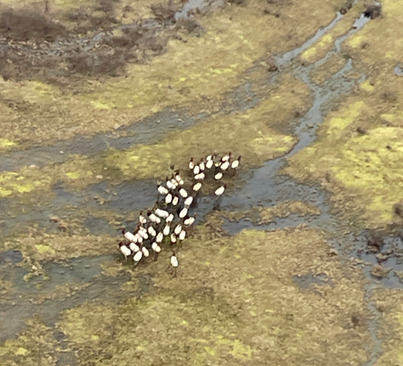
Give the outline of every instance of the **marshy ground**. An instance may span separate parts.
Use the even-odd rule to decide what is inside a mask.
[[[0,305],[0,365],[310,365],[402,365],[403,313],[403,204],[402,197],[403,75],[403,4],[398,0],[375,2],[335,0],[227,0],[178,2],[109,0],[57,1],[0,1]],[[212,152],[242,154],[242,166],[237,175],[230,180],[219,211],[213,211],[212,185],[205,184],[197,209],[199,222],[179,253],[180,265],[176,279],[166,272],[170,252],[162,252],[158,260],[134,268],[123,261],[117,250],[120,226],[134,227],[138,212],[156,202],[155,182],[170,173],[170,163],[185,169],[189,158],[206,156]]]

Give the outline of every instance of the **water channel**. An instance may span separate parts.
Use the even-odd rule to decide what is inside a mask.
[[[343,250],[345,256],[361,259],[368,264],[378,263],[375,255],[364,250],[370,234],[364,231],[358,237],[351,233],[343,235],[343,220],[332,212],[328,193],[317,186],[299,183],[280,173],[287,164],[287,159],[315,141],[317,130],[338,98],[349,94],[356,83],[364,82],[366,74],[351,80],[345,76],[354,70],[354,61],[346,58],[344,66],[319,86],[309,78],[313,71],[324,64],[334,55],[340,55],[342,43],[363,28],[371,20],[362,14],[351,31],[335,39],[333,49],[323,58],[308,66],[295,61],[303,52],[336,26],[344,16],[338,12],[334,20],[297,48],[276,57],[276,64],[280,71],[290,73],[309,87],[313,97],[312,105],[306,114],[297,119],[294,134],[299,140],[288,153],[278,158],[265,162],[261,168],[242,172],[240,178],[242,186],[226,194],[219,208],[224,211],[238,212],[247,211],[254,207],[272,207],[288,200],[299,201],[318,207],[322,213],[306,218],[293,213],[287,217],[275,217],[270,224],[260,225],[246,219],[235,221],[226,220],[222,228],[230,235],[235,235],[243,229],[274,230],[301,225],[320,230],[331,235],[330,243],[338,250]],[[0,254],[0,268],[4,275],[3,280],[11,283],[13,288],[19,290],[2,299],[0,343],[14,337],[25,328],[25,322],[34,312],[45,318],[47,326],[53,327],[61,311],[95,299],[103,301],[115,301],[152,291],[152,279],[144,274],[140,276],[140,287],[128,293],[119,292],[119,286],[131,279],[129,274],[113,277],[102,273],[101,263],[122,260],[117,252],[106,255],[43,263],[43,275],[27,282],[23,279],[30,272],[21,264],[23,259],[20,253],[10,250]],[[123,217],[122,224],[130,227],[131,222],[125,222],[126,215],[152,206],[156,199],[155,180],[141,181],[125,181],[111,188],[105,183],[93,184],[80,191],[69,191],[62,182],[52,187],[53,200],[39,209],[17,214],[17,208],[23,204],[22,197],[0,199],[0,227],[2,237],[8,239],[17,234],[16,228],[33,226],[47,233],[59,231],[48,218],[56,215],[65,218],[72,218],[78,210],[100,208],[95,196],[103,200],[103,209]],[[36,146],[23,150],[11,151],[0,157],[0,171],[9,171],[33,164],[40,167],[50,164],[66,162],[72,154],[95,156],[111,148],[122,150],[141,144],[156,144],[168,131],[185,130],[212,116],[207,113],[191,116],[184,112],[165,110],[134,124],[120,128],[112,134],[100,134],[90,137],[78,137],[48,146]],[[387,287],[402,288],[403,284],[394,275],[394,271],[403,271],[403,264],[399,257],[391,256],[387,264],[394,269],[384,279],[375,279],[371,274],[371,265],[363,265],[369,281],[365,290],[369,309],[373,315],[369,328],[374,344],[370,360],[365,366],[375,364],[382,350],[377,334],[377,323],[381,314],[370,300],[373,289],[380,284]],[[89,214],[81,224],[91,235],[109,235],[114,239],[117,234],[117,227],[110,224],[107,219]],[[236,96],[238,111],[246,110],[257,105],[261,100],[250,91],[250,84],[246,82],[230,92],[228,97]],[[207,215],[213,211],[214,199],[208,196],[201,198],[195,211],[198,215],[198,223],[202,223]],[[403,249],[403,239],[399,237],[386,237],[384,251],[392,249],[396,252]],[[53,299],[49,294],[61,285],[68,286],[71,296]],[[177,18],[185,17],[192,8],[200,7],[200,2],[191,1],[177,14]],[[77,364],[73,353],[59,354],[59,364]],[[275,83],[279,73],[271,73],[265,81],[269,84]],[[395,74],[400,75],[400,68],[396,66]],[[342,249],[339,243],[350,243]]]

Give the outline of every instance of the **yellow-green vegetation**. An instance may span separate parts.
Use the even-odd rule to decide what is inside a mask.
[[[219,218],[224,217],[233,221],[238,221],[242,219],[246,219],[251,221],[256,224],[266,224],[271,222],[274,217],[287,217],[291,214],[297,214],[301,216],[314,215],[320,215],[320,211],[318,207],[299,201],[286,201],[272,207],[268,207],[258,208],[256,207],[246,211],[234,212],[223,211],[214,213],[209,216],[209,220],[215,220],[214,226],[222,225],[223,221]]]
[[[179,254],[178,277],[172,278],[166,271],[170,252],[164,249],[157,261],[136,267],[116,261],[103,263],[104,274],[113,276],[132,271],[133,277],[119,288],[123,300],[87,303],[62,312],[56,327],[68,336],[69,351],[74,352],[82,365],[289,365],[362,365],[368,362],[373,344],[368,328],[372,315],[367,308],[364,275],[353,263],[341,263],[320,232],[301,227],[267,232],[246,230],[231,238],[219,227],[223,216],[238,219],[254,216],[259,224],[270,222],[274,216],[285,217],[293,213],[301,215],[320,215],[320,210],[314,206],[288,201],[271,208],[256,208],[237,214],[212,214],[183,244]],[[125,77],[101,77],[59,86],[37,81],[0,81],[0,151],[112,130],[169,107],[188,109],[193,116],[200,111],[217,112],[226,92],[246,81],[264,78],[263,70],[247,71],[257,63],[267,68],[269,55],[280,53],[298,45],[334,17],[334,11],[343,1],[312,0],[305,2],[252,0],[241,6],[231,5],[199,19],[203,29],[199,37],[187,34],[181,39],[171,39],[164,54],[145,63],[128,65]],[[334,193],[333,199],[354,218],[359,211],[371,226],[383,225],[393,219],[392,205],[402,200],[399,194],[403,172],[399,164],[402,153],[403,94],[402,81],[393,74],[393,67],[403,56],[396,36],[402,28],[399,1],[384,0],[384,17],[372,21],[344,47],[353,57],[353,63],[371,72],[355,93],[331,112],[319,132],[319,140],[292,158],[287,172],[300,179],[317,180]],[[22,193],[29,210],[30,196],[47,194],[58,180],[77,190],[100,180],[118,182],[122,179],[162,177],[171,163],[183,168],[190,156],[201,157],[215,150],[220,153],[230,151],[243,156],[243,167],[259,166],[264,161],[284,154],[294,146],[297,138],[287,134],[288,125],[282,129],[297,111],[301,114],[309,108],[310,89],[289,75],[278,76],[270,93],[255,90],[261,101],[254,109],[210,118],[189,129],[173,132],[154,145],[140,145],[124,151],[109,151],[95,158],[76,156],[62,164],[26,168],[0,174],[0,198]],[[66,233],[51,236],[28,226],[29,234],[0,245],[23,252],[24,264],[33,267],[24,280],[40,275],[47,281],[41,262],[116,252],[116,239],[109,236],[85,235],[82,223],[59,220],[56,224]],[[28,321],[28,329],[0,346],[0,365],[55,365],[59,345],[53,337],[53,331],[36,319]],[[382,290],[375,297],[377,309],[384,313],[384,353],[377,366],[401,365],[403,358],[400,346],[402,334],[401,296],[398,291]],[[333,30],[303,55],[303,62],[313,62],[327,53],[336,37],[346,32],[362,8],[360,1]],[[62,284],[29,300],[37,304],[58,306],[50,301],[70,297],[91,284],[81,282],[76,285]],[[51,14],[89,5],[88,1],[50,1]],[[121,22],[150,16],[150,2],[140,1],[138,9]],[[1,301],[9,301],[8,294],[19,291],[11,279],[0,286]],[[151,291],[139,298],[143,277],[152,279]],[[342,58],[334,57],[327,66],[333,72],[342,64]],[[101,210],[93,216],[120,220],[111,213]],[[319,84],[328,76],[320,70],[312,79]],[[123,14],[129,2],[125,0],[114,6]],[[106,291],[117,283],[104,281]],[[78,221],[85,215],[77,210]]]
[[[356,5],[352,7],[348,13],[341,19],[335,27],[334,27],[316,42],[309,48],[302,53],[301,58],[304,62],[312,63],[322,58],[334,47],[334,43],[337,38],[345,34],[350,30],[351,30],[356,19],[360,17],[360,15],[364,9],[363,6],[363,1],[358,1]]]
[[[85,235],[41,234],[39,233],[33,236],[23,236],[14,238],[13,242],[6,243],[6,249],[20,250],[27,261],[35,261],[62,260],[90,255],[100,255],[114,252],[117,247],[116,239],[106,235],[94,236],[96,235]]]
[[[382,2],[382,16],[370,22],[358,33],[351,37],[347,42],[347,48],[354,58],[358,56],[359,60],[370,66],[375,70],[382,70],[383,67],[391,67],[390,72],[397,63],[401,60],[403,51],[402,52],[403,40],[401,36],[402,30],[403,20],[401,16],[403,9],[403,4],[398,0],[386,0]]]
[[[319,139],[291,159],[291,167],[285,171],[301,179],[313,179],[321,183],[334,193],[333,200],[354,219],[361,217],[369,227],[381,227],[394,222],[401,222],[402,218],[394,213],[393,206],[402,200],[401,192],[403,172],[400,162],[403,151],[401,142],[403,122],[403,79],[393,74],[393,68],[403,57],[402,48],[396,47],[395,40],[385,32],[400,33],[403,25],[398,9],[403,10],[403,5],[396,1],[384,1],[383,6],[383,16],[370,22],[355,36],[348,41],[346,47],[354,56],[354,62],[372,73],[357,89],[356,93],[347,98],[339,107],[328,115],[319,131]]]
[[[157,290],[139,299],[133,299],[119,305],[88,304],[65,311],[58,328],[67,334],[83,365],[128,365],[135,359],[139,365],[159,364],[196,365],[216,364],[247,365],[279,364],[320,365],[344,365],[347,359],[351,365],[362,365],[367,359],[366,348],[372,344],[367,328],[368,312],[363,300],[363,280],[359,270],[341,264],[338,259],[329,255],[329,248],[323,237],[316,231],[301,229],[268,232],[244,231],[232,238],[214,237],[215,230],[207,224],[197,230],[194,237],[189,239],[180,254],[181,265],[177,278],[171,279],[163,270],[167,266],[161,259],[153,265]],[[326,276],[323,285],[314,284],[301,289],[294,280],[294,276],[318,276]],[[352,316],[361,318],[360,326],[353,323]]]
[[[287,217],[291,214],[297,214],[301,216],[314,215],[320,215],[320,211],[319,208],[313,205],[306,204],[300,201],[287,201],[277,205],[273,207],[263,208],[259,209],[259,212],[261,219],[260,223],[266,223],[271,222],[272,218],[276,216],[277,217]]]
[[[85,156],[75,155],[64,164],[53,166],[51,165],[43,168],[42,171],[45,175],[51,176],[53,183],[60,181],[64,181],[69,186],[77,189],[81,189],[104,178],[104,174],[106,172],[102,163],[99,159],[89,159]]]
[[[48,366],[56,365],[57,360],[54,353],[56,342],[52,335],[50,328],[46,327],[42,322],[37,319],[32,319],[27,322],[28,328],[20,334],[18,338],[14,340],[7,340],[4,344],[0,345],[0,360],[2,366],[14,366],[18,365],[35,366],[39,365]]]
[[[328,24],[334,16],[335,5],[343,3],[337,0],[333,1],[314,0],[297,4],[279,2],[270,4],[262,0],[250,0],[246,6],[229,6],[199,19],[204,31],[200,37],[185,34],[186,43],[173,39],[167,44],[167,52],[145,64],[132,64],[127,66],[126,75],[114,78],[100,77],[91,79],[85,78],[85,83],[73,83],[63,87],[44,85],[38,81],[17,82],[10,80],[1,82],[1,93],[8,103],[0,103],[0,135],[29,144],[42,143],[56,139],[67,139],[77,135],[91,135],[95,133],[109,131],[169,107],[190,109],[193,114],[204,110],[213,111],[217,109],[224,93],[238,85],[245,72],[260,58],[264,58],[267,53],[280,53],[299,45],[319,27]],[[60,2],[60,12],[65,4],[69,8],[82,5],[71,2]],[[279,18],[263,13],[267,7],[279,14]]]
[[[301,179],[314,178],[335,193],[334,200],[341,201],[341,208],[344,204],[352,215],[359,213],[371,226],[382,226],[394,219],[392,206],[401,201],[401,179],[403,175],[400,162],[403,147],[399,140],[403,132],[397,122],[395,127],[383,124],[380,120],[370,119],[378,110],[375,105],[367,104],[365,98],[358,98],[354,96],[349,98],[339,110],[330,114],[320,131],[320,139],[311,146],[306,148],[300,153],[291,159],[291,166],[285,171]]]
[[[48,190],[51,185],[59,181],[63,181],[69,186],[76,189],[80,189],[107,177],[116,179],[120,177],[141,179],[164,176],[170,164],[175,163],[179,167],[185,167],[190,156],[205,156],[216,150],[223,152],[232,151],[243,156],[243,164],[250,165],[259,165],[264,161],[283,154],[290,150],[297,141],[294,137],[277,133],[274,129],[291,118],[296,110],[303,111],[307,109],[310,94],[308,88],[301,82],[285,74],[281,79],[279,87],[273,91],[269,98],[265,99],[255,108],[241,113],[211,118],[193,127],[180,132],[168,133],[166,137],[156,145],[137,145],[127,150],[109,152],[106,156],[93,159],[81,156],[74,156],[64,164],[50,165],[40,168],[35,167],[23,168],[17,172],[7,172],[0,174],[0,181],[3,185],[0,189],[0,197],[4,197],[35,190]]]
[[[310,77],[312,81],[319,85],[328,79],[337,72],[345,65],[346,61],[342,56],[336,55],[332,55],[323,65],[316,68],[311,72]]]
[[[0,173],[0,197],[5,197],[18,194],[36,191],[49,191],[50,187],[57,182],[61,181],[65,182],[67,186],[77,189],[83,188],[92,183],[95,183],[104,177],[103,174],[107,173],[102,165],[102,161],[98,159],[89,159],[84,156],[74,156],[66,162],[62,164],[52,164],[41,168],[34,166],[24,167],[16,172],[6,172]]]
[[[51,182],[51,177],[40,174],[38,177],[37,170],[31,168],[25,167],[17,172],[8,172],[0,174],[0,197],[5,197],[9,196],[13,194],[18,194],[31,192],[35,190],[48,189]]]
[[[51,302],[62,302],[72,297],[73,296],[77,295],[77,292],[81,291],[85,292],[87,288],[91,286],[91,282],[88,281],[79,283],[75,282],[56,285],[54,290],[47,291],[43,291],[43,287],[47,281],[52,280],[48,275],[42,268],[38,268],[36,272],[32,272],[23,277],[25,281],[29,282],[31,278],[36,279],[35,287],[41,292],[34,297],[36,298],[29,301],[34,304],[41,305],[46,301]],[[46,306],[46,304],[42,305]]]
[[[346,144],[343,153],[343,165],[334,167],[333,172],[337,180],[341,181],[346,187],[351,190],[373,195],[365,205],[368,210],[380,213],[380,218],[383,222],[392,220],[392,206],[396,203],[400,201],[403,184],[403,170],[401,167],[401,157],[403,153],[403,144],[401,140],[403,136],[403,129],[394,127],[379,127],[371,130],[369,135],[352,137]]]
[[[0,150],[6,150],[11,148],[12,147],[16,146],[18,144],[14,141],[12,141],[6,138],[0,138]]]
[[[294,137],[277,133],[271,126],[284,122],[291,118],[296,110],[306,109],[309,93],[308,88],[301,82],[294,79],[289,76],[284,76],[281,81],[279,88],[257,106],[245,112],[211,118],[198,124],[192,128],[179,132],[171,133],[156,145],[146,145],[136,146],[127,150],[113,152],[105,160],[107,166],[119,168],[127,177],[135,177],[139,179],[154,177],[159,177],[166,172],[167,167],[173,162],[179,166],[186,166],[189,156],[198,157],[205,156],[217,150],[221,152],[232,151],[243,156],[242,163],[248,165],[258,165],[269,159],[286,153],[297,142]]]
[[[381,313],[378,328],[378,335],[382,340],[382,354],[378,360],[374,365],[377,366],[401,365],[403,361],[403,351],[401,346],[403,339],[403,311],[402,307],[403,295],[401,290],[393,289],[377,289],[373,297],[376,304],[376,309]]]

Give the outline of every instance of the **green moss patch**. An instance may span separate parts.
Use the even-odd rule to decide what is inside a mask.
[[[302,61],[311,63],[321,59],[334,47],[334,43],[337,38],[347,33],[352,27],[356,19],[360,17],[361,14],[364,9],[362,1],[358,1],[338,23],[337,25],[324,35],[309,48],[302,53],[301,58]]]
[[[403,78],[393,74],[393,69],[403,58],[402,47],[395,47],[401,40],[397,36],[402,28],[401,3],[394,0],[388,0],[382,3],[382,16],[368,22],[364,28],[343,43],[344,50],[353,56],[353,63],[357,70],[368,73],[368,77],[354,89],[354,93],[343,101],[336,109],[328,115],[319,131],[319,139],[310,146],[304,149],[290,160],[290,167],[285,171],[301,180],[314,180],[333,192],[333,200],[336,207],[359,225],[363,222],[369,227],[379,228],[402,223],[400,211],[393,208],[402,201],[401,189],[403,172],[399,163],[402,153],[401,139],[403,123]]]
[[[45,189],[49,187],[50,180],[49,177],[38,175],[36,169],[27,168],[23,168],[18,172],[7,172],[0,174],[0,197],[6,197],[15,194],[19,194],[31,192],[38,189]]]
[[[14,238],[13,242],[6,243],[6,247],[21,251],[26,259],[37,261],[52,260],[61,260],[89,255],[99,255],[113,253],[117,246],[116,238],[113,238],[107,235],[102,236],[86,235],[74,235],[53,234],[49,235],[45,234],[36,234],[38,235],[23,236]]]
[[[333,199],[339,209],[348,213],[356,220],[364,220],[367,225],[374,227],[382,227],[394,222],[401,223],[401,217],[394,212],[393,206],[402,200],[400,189],[403,172],[399,162],[403,152],[400,140],[402,135],[403,119],[403,94],[400,87],[400,81],[393,83],[392,76],[382,72],[382,74],[361,84],[361,90],[359,95],[352,95],[341,105],[339,109],[329,114],[319,131],[319,139],[311,145],[290,159],[290,167],[284,170],[290,174],[303,180],[313,179],[319,182],[334,193]]]
[[[296,143],[296,139],[292,136],[281,134],[276,131],[276,126],[286,122],[293,117],[296,110],[306,110],[310,96],[309,89],[302,83],[285,74],[280,80],[279,88],[274,90],[269,99],[265,99],[255,108],[241,113],[211,118],[191,128],[178,132],[169,133],[162,141],[155,145],[137,145],[127,150],[117,151],[112,150],[100,157],[90,158],[83,156],[74,156],[63,164],[49,165],[42,168],[23,168],[18,172],[7,172],[0,175],[0,180],[3,184],[0,190],[0,196],[4,197],[37,190],[45,191],[58,181],[64,181],[70,188],[81,189],[102,179],[117,179],[126,178],[144,179],[153,177],[160,178],[166,175],[167,169],[174,162],[178,167],[185,166],[190,157],[207,155],[214,151],[226,152],[232,151],[243,156],[243,164],[256,166],[267,160],[285,153]]]
[[[27,322],[28,327],[26,331],[22,332],[16,340],[7,340],[4,344],[0,345],[0,360],[2,366],[11,366],[20,365],[35,366],[39,365],[48,366],[52,366],[56,365],[57,360],[54,353],[56,342],[52,335],[50,328],[46,327],[42,322],[37,319],[32,319]]]
[[[389,71],[393,74],[393,68],[397,62],[401,61],[403,53],[402,47],[403,43],[400,33],[403,25],[403,20],[401,16],[402,8],[402,4],[397,0],[386,0],[382,2],[382,16],[366,24],[364,28],[350,38],[345,45],[346,50],[356,59],[358,57],[358,62],[362,62],[371,69],[375,59],[377,64],[377,70],[379,71],[385,66],[389,67]]]
[[[221,152],[233,151],[243,156],[243,163],[250,165],[257,165],[269,159],[286,153],[297,142],[294,137],[277,133],[271,126],[291,118],[296,110],[304,109],[309,93],[308,89],[300,82],[286,75],[281,81],[279,89],[274,91],[269,99],[263,100],[258,106],[245,112],[212,118],[198,124],[192,128],[170,134],[157,145],[140,145],[124,151],[117,151],[110,154],[105,160],[107,166],[118,168],[126,176],[140,179],[164,176],[168,166],[173,162],[180,166],[186,166],[189,157],[205,156],[214,151]]]
[[[282,364],[285,359],[288,364],[311,365],[315,362],[319,364],[344,365],[347,358],[351,365],[360,365],[367,360],[367,348],[371,343],[365,321],[357,328],[351,320],[354,313],[366,320],[368,313],[363,301],[362,277],[358,270],[342,265],[338,259],[329,255],[329,247],[317,231],[300,229],[270,232],[244,231],[233,238],[213,237],[209,225],[198,228],[179,254],[180,265],[177,278],[172,279],[163,269],[167,266],[163,254],[155,265],[154,280],[157,287],[156,292],[120,305],[89,304],[64,312],[63,319],[58,326],[69,338],[83,365],[125,365],[136,359],[139,365],[157,364],[200,365],[221,362],[240,365]],[[324,284],[302,289],[293,280],[294,276],[325,275],[328,279]],[[336,342],[340,347],[327,347]]]

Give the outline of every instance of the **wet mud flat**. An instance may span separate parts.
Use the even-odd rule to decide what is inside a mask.
[[[332,169],[322,168],[321,147],[313,152],[318,158],[318,164],[298,159],[332,133],[341,141],[350,136],[341,128],[357,115],[341,114],[360,89],[366,99],[381,79],[368,84],[368,67],[357,49],[350,50],[351,42],[383,19],[365,13],[369,7],[359,2],[348,4],[334,1],[330,18],[318,17],[315,26],[292,48],[289,43],[271,57],[250,53],[254,62],[220,101],[201,112],[189,109],[158,112],[143,123],[116,128],[113,132],[93,134],[84,140],[80,137],[23,151],[3,139],[3,144],[11,148],[1,163],[3,181],[7,182],[7,190],[3,189],[1,230],[4,239],[0,262],[3,269],[1,315],[9,321],[0,351],[6,363],[47,364],[126,364],[136,358],[139,363],[190,364],[222,363],[239,364],[262,364],[269,359],[272,364],[322,364],[385,365],[400,357],[393,347],[400,335],[399,312],[389,299],[400,299],[400,244],[398,222],[383,232],[364,230],[367,216],[357,216],[355,210],[336,189],[344,183]],[[218,212],[212,212],[213,200],[205,190],[197,208],[199,223],[181,253],[181,265],[177,280],[168,275],[164,258],[134,270],[116,256],[115,230],[122,225],[132,226],[139,210],[155,202],[155,180],[164,176],[171,162],[183,168],[191,155],[200,156],[218,147],[224,152],[238,149],[245,158],[245,166],[235,179]],[[287,23],[295,12],[292,3],[267,2],[258,9],[272,19]],[[249,3],[239,3],[196,16],[197,22],[228,12],[236,19],[237,7],[246,14],[253,13]],[[39,152],[44,156],[34,157],[37,173],[29,175],[23,169],[26,156]],[[393,2],[385,2],[387,18],[393,14]],[[196,144],[211,130],[212,138],[204,144]],[[197,38],[208,37],[207,22]],[[165,25],[164,11],[153,9]],[[327,126],[332,118],[339,118],[328,131]],[[41,185],[29,184],[46,176]],[[170,20],[181,12],[171,10]],[[21,169],[18,176],[11,176],[10,172]],[[42,355],[34,353],[38,347],[43,350]],[[24,226],[21,231],[14,229],[19,224]],[[393,103],[399,106],[399,94]],[[227,126],[222,130],[211,126]],[[154,59],[165,56],[155,53]]]

